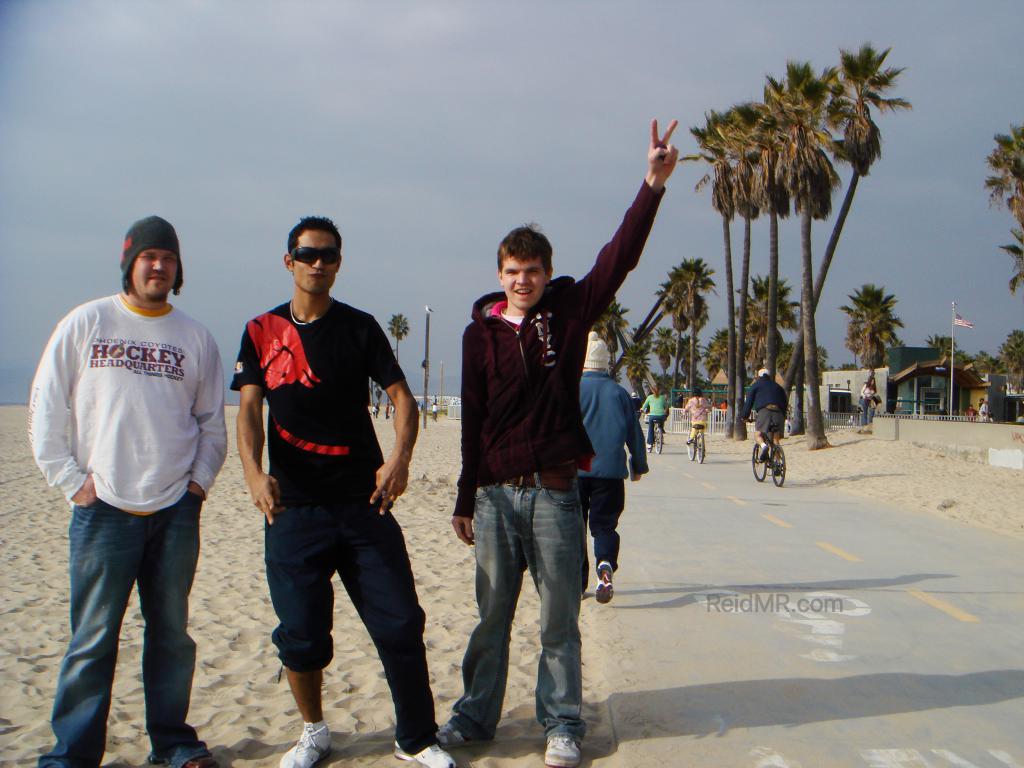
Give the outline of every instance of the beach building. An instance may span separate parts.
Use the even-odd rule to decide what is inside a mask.
[[[1008,407],[1017,405],[1008,401],[1006,375],[978,372],[972,363],[962,365],[954,360],[953,371],[952,408],[950,408],[950,365],[948,355],[932,347],[893,347],[888,352],[888,366],[874,370],[877,390],[883,397],[882,412],[908,415],[935,416],[962,415],[970,405],[978,410],[983,397],[988,403],[993,421],[1013,420],[1013,414],[1007,414]],[[822,375],[821,396],[824,409],[834,413],[853,412],[857,410],[860,391],[872,370],[826,370]]]

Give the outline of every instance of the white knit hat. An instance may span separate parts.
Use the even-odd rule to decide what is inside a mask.
[[[598,370],[607,370],[609,365],[610,357],[608,349],[605,343],[596,332],[590,331],[588,338],[588,344],[583,369]]]

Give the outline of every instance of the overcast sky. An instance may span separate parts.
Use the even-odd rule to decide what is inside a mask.
[[[1024,300],[1009,293],[1010,259],[997,247],[1010,241],[1011,215],[989,207],[983,184],[994,134],[1023,122],[1024,2],[1003,2],[550,2],[76,2],[0,0],[0,318],[7,341],[0,352],[0,402],[24,402],[32,370],[55,323],[76,304],[118,291],[120,243],[130,222],[155,212],[173,222],[181,240],[186,286],[174,303],[210,327],[230,368],[245,321],[290,297],[291,280],[281,263],[287,231],[305,213],[334,217],[345,237],[345,260],[334,295],[375,315],[383,326],[393,313],[405,313],[413,330],[398,352],[415,392],[421,388],[425,304],[431,305],[432,378],[444,360],[448,392],[457,384],[461,333],[475,298],[496,288],[495,248],[510,227],[539,221],[555,246],[555,273],[582,275],[617,225],[643,178],[649,119],[681,121],[675,140],[685,154],[695,148],[686,128],[702,122],[704,112],[761,96],[765,74],[783,75],[787,59],[808,60],[818,69],[838,62],[839,48],[892,47],[889,65],[907,67],[896,94],[913,101],[913,112],[879,116],[884,156],[862,181],[819,307],[818,337],[835,365],[853,360],[844,346],[847,295],[869,281],[895,294],[907,344],[950,330],[950,301],[977,327],[957,335],[967,350],[995,352],[1010,331],[1024,326]],[[713,266],[719,286],[705,337],[726,321],[720,221],[710,208],[709,194],[692,189],[704,170],[685,164],[674,174],[640,265],[618,295],[633,325],[643,319],[666,272],[685,257],[702,257]],[[781,227],[781,272],[795,286],[799,279],[799,224],[791,219]],[[755,226],[752,271],[767,272],[767,222]],[[816,223],[815,264],[832,225]]]

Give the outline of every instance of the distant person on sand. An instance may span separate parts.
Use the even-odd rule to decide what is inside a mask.
[[[291,300],[249,321],[243,334],[231,389],[241,392],[237,429],[239,452],[251,498],[265,516],[265,555],[270,596],[280,623],[272,634],[303,724],[298,742],[281,758],[281,768],[310,768],[329,754],[332,740],[322,710],[323,669],[333,660],[333,576],[337,572],[379,653],[397,713],[395,757],[433,768],[454,768],[454,761],[437,745],[435,716],[423,640],[425,617],[418,600],[402,531],[389,509],[405,489],[417,430],[416,404],[385,334],[373,316],[331,298],[330,292],[341,266],[342,238],[331,219],[307,216],[290,231],[283,261],[294,282]],[[395,405],[395,446],[385,462],[368,413],[367,379],[373,379]],[[261,470],[265,438],[269,448],[269,475]],[[269,428],[265,433],[261,415],[265,397],[269,405]]]
[[[541,596],[541,648],[535,706],[547,740],[545,761],[548,766],[577,766],[581,760],[580,743],[583,738],[581,644],[578,624],[583,526],[577,491],[577,461],[588,463],[593,451],[582,421],[579,404],[579,382],[589,328],[609,305],[629,272],[637,264],[679,152],[667,142],[677,124],[674,120],[663,138],[658,135],[657,122],[652,122],[646,179],[612,240],[603,247],[591,272],[578,282],[568,277],[553,278],[551,242],[533,225],[513,229],[498,246],[497,275],[502,291],[486,295],[473,304],[472,321],[463,335],[462,408],[462,470],[452,524],[460,541],[476,545],[476,585],[480,622],[470,638],[462,666],[465,694],[455,703],[453,717],[437,734],[443,746],[493,738],[504,700],[511,624],[527,567]]]
[[[783,432],[788,404],[785,389],[770,378],[768,370],[764,368],[759,370],[757,379],[748,392],[744,405],[742,417],[745,421],[749,419],[752,411],[756,411],[755,435],[758,443],[762,448],[760,458],[762,462],[767,461],[769,450],[767,441],[770,430],[775,428],[774,441],[777,445]]]
[[[585,427],[595,453],[589,470],[580,471],[578,483],[584,526],[588,524],[593,538],[597,580],[595,595],[598,603],[607,603],[613,598],[613,574],[618,568],[620,537],[616,528],[625,503],[625,477],[637,482],[648,470],[643,432],[633,410],[632,404],[624,389],[616,383],[608,373],[609,353],[606,345],[596,333],[590,332],[580,387],[580,405]],[[585,540],[582,572],[582,591],[587,591],[589,562]],[[628,468],[625,447],[630,455]]]
[[[980,422],[986,422],[990,421],[990,410],[988,402],[985,398],[980,398],[978,415]]]
[[[99,766],[103,757],[121,625],[133,588],[137,587],[144,621],[142,678],[146,704],[145,721],[152,748],[148,761],[178,768],[211,768],[218,765],[187,720],[197,648],[187,632],[188,600],[198,560],[200,509],[226,456],[223,377],[219,350],[207,329],[167,302],[169,293],[182,289],[183,272],[178,239],[172,224],[153,215],[134,223],[125,237],[120,259],[123,293],[82,304],[60,321],[43,354],[31,390],[29,433],[34,456],[47,481],[65,494],[72,506],[69,540],[71,640],[60,670],[51,721],[57,744],[38,761],[40,766]]]
[[[860,398],[860,404],[862,411],[860,426],[865,426],[873,422],[873,416],[876,405],[877,389],[874,375],[871,374],[861,389]]]

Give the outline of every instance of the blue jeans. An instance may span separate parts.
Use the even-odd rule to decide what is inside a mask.
[[[579,583],[584,530],[576,487],[567,491],[492,485],[477,490],[474,521],[476,565],[476,594],[481,620],[470,638],[463,662],[464,695],[454,705],[453,725],[470,739],[493,739],[500,716],[507,682],[510,632],[525,571],[528,567],[540,597],[541,652],[536,689],[536,714],[547,735],[560,731],[581,740],[585,732],[582,711],[581,641],[578,622],[581,597]]]
[[[149,516],[131,515],[99,500],[87,507],[74,506],[70,528],[70,603],[72,638],[60,670],[51,720],[57,742],[52,751],[40,758],[39,766],[98,767],[103,756],[120,629],[131,591],[137,585],[145,624],[142,665],[147,730],[152,748],[151,760],[178,766],[190,759],[210,754],[186,720],[197,648],[187,632],[188,600],[198,558],[201,499],[188,492],[178,502]]]
[[[656,423],[661,425],[663,429],[666,419],[666,415],[662,415],[658,416],[649,414],[648,419],[647,446],[654,445],[655,435],[654,431]]]

